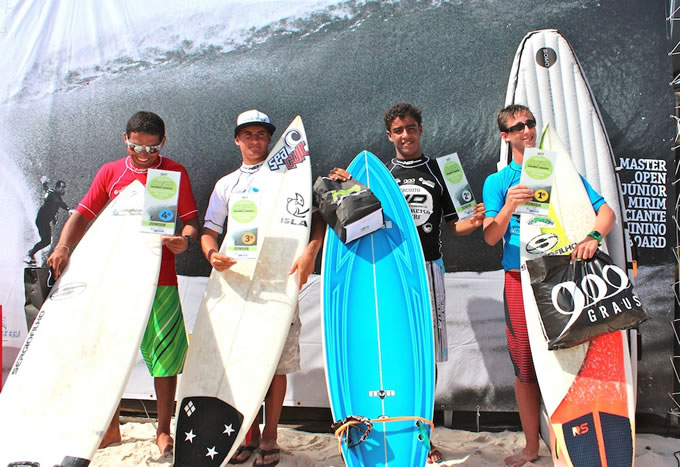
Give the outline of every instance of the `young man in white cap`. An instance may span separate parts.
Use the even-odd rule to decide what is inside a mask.
[[[241,150],[242,165],[236,170],[218,180],[210,198],[201,239],[203,253],[212,266],[219,271],[227,270],[236,263],[235,259],[220,253],[217,237],[224,232],[224,226],[229,214],[229,202],[233,195],[247,192],[252,187],[267,156],[272,136],[276,128],[267,115],[256,110],[250,110],[239,114],[234,134],[235,143]],[[280,461],[280,451],[277,442],[277,428],[286,390],[287,380],[286,374],[300,370],[299,334],[301,325],[297,309],[278,365],[265,400],[265,426],[262,434],[256,421],[252,426],[249,444],[240,447],[229,463],[236,464],[244,463],[255,453],[255,466],[274,466]],[[322,244],[325,225],[319,214],[315,212],[312,216],[310,240],[303,254],[293,262],[288,274],[298,273],[298,289],[302,288],[309,276],[314,270],[316,257]]]

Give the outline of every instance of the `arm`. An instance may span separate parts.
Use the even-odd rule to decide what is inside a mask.
[[[449,221],[447,223],[452,233],[457,236],[465,236],[470,234],[473,232],[483,224],[484,218],[485,208],[483,203],[480,203],[475,206],[473,216],[462,221]]]
[[[59,195],[58,203],[58,207],[64,210],[68,211],[69,209],[69,208],[63,200],[64,199],[60,196]],[[57,210],[58,212],[58,209]]]
[[[297,270],[298,274],[298,291],[307,281],[309,276],[314,270],[317,255],[323,244],[323,239],[326,228],[326,224],[318,211],[312,213],[310,240],[302,254],[294,262],[289,272],[289,275],[294,274]]]
[[[69,253],[80,240],[83,236],[89,223],[89,219],[76,210],[69,218],[65,224],[60,236],[59,240],[47,260],[47,264],[53,269],[55,280],[59,278],[64,269],[67,265],[69,260]]]
[[[217,243],[217,240],[219,233],[211,229],[204,227],[201,237],[201,247],[204,255],[210,264],[218,271],[222,272],[228,269],[236,263],[235,259],[219,253],[219,247]]]
[[[489,217],[485,218],[483,223],[484,239],[487,243],[492,246],[502,239],[507,229],[513,214],[517,206],[522,203],[533,200],[533,191],[524,185],[516,185],[508,189],[505,203],[499,213],[494,217]]]
[[[198,213],[188,173],[184,167],[170,160],[172,170],[180,172],[180,189],[177,204],[177,213],[183,224],[182,230],[178,235],[166,236],[161,237],[163,246],[165,246],[174,254],[178,254],[187,251],[192,243],[197,240],[200,231],[200,227],[197,215]]]
[[[593,229],[601,233],[604,238],[612,229],[616,220],[615,212],[606,204],[604,204],[598,209]],[[577,260],[586,260],[592,258],[599,246],[598,242],[594,237],[586,236],[582,241],[577,244],[571,256],[572,261]]]
[[[197,217],[185,222],[181,232],[179,235],[171,236],[163,236],[161,237],[163,245],[168,247],[172,253],[177,254],[187,251],[191,243],[197,239],[199,230],[199,225]],[[185,236],[186,236],[192,237],[190,242]]]

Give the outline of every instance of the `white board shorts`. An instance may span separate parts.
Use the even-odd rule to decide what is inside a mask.
[[[435,358],[435,362],[444,362],[448,361],[448,345],[446,319],[446,307],[444,278],[445,270],[442,258],[432,261],[426,261],[426,267],[430,292],[434,336]]]
[[[300,362],[300,352],[299,339],[301,328],[301,324],[299,310],[299,304],[295,310],[293,320],[277,367],[274,375],[281,375],[293,373],[301,369]]]

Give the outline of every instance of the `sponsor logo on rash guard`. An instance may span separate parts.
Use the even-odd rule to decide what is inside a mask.
[[[431,194],[424,188],[417,185],[406,184],[399,186],[407,202],[416,226],[420,226],[428,221],[433,211],[433,202]]]

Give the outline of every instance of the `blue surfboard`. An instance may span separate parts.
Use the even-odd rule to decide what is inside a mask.
[[[344,420],[351,415],[370,419],[408,417],[421,417],[430,421],[433,415],[435,365],[431,306],[423,253],[418,235],[407,204],[397,184],[382,162],[371,153],[364,151],[357,156],[347,170],[355,179],[368,186],[382,203],[386,227],[345,245],[330,228],[327,232],[322,267],[323,333],[327,382],[334,420]],[[348,466],[423,466],[426,462],[430,428],[411,419],[395,422],[374,422],[367,438],[355,446],[361,435],[360,430],[350,427],[347,442],[342,442],[343,456]]]

